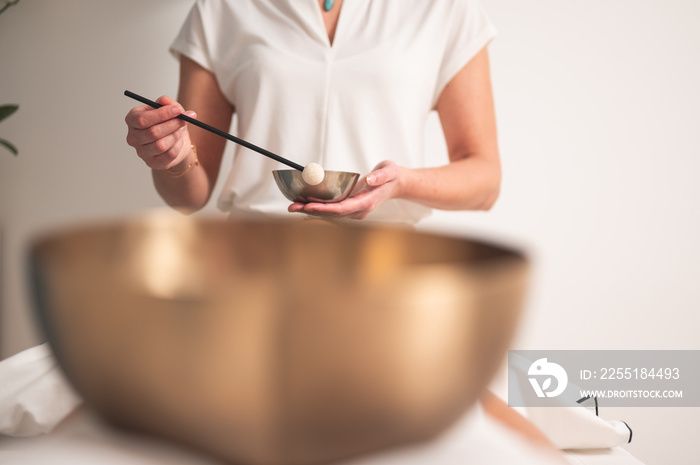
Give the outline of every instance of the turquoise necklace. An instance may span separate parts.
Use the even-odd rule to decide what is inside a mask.
[[[323,9],[327,12],[331,10],[334,4],[334,0],[324,0]]]

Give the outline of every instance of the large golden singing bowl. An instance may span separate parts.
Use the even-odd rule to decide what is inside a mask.
[[[526,262],[522,255],[510,250],[468,240],[436,236],[407,230],[332,225],[314,221],[288,222],[227,221],[151,216],[57,232],[35,242],[31,254],[32,277],[39,318],[62,368],[88,406],[114,424],[184,444],[233,464],[322,464],[435,437],[473,406],[504,357],[516,325],[526,282]]]
[[[331,203],[339,202],[348,197],[358,180],[360,175],[357,173],[341,171],[325,171],[323,181],[316,185],[310,185],[304,181],[301,170],[279,170],[273,171],[273,176],[278,187],[285,197],[293,202],[301,202],[306,203],[310,202]]]

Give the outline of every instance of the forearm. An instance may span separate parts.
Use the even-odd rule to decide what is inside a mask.
[[[401,189],[401,196],[439,209],[458,210],[488,210],[493,206],[499,195],[501,176],[494,105],[491,85],[487,50],[484,48],[454,76],[441,95],[436,106],[442,127],[450,160],[449,165],[421,170],[413,170],[406,173],[405,189]]]
[[[438,167],[414,169],[400,168],[399,180],[394,197],[413,201],[433,208],[447,210],[489,210],[495,203],[499,195],[501,178],[500,164],[497,157],[484,158],[476,156],[471,156],[457,160],[447,165]]]
[[[213,186],[202,163],[193,151],[178,165],[167,171],[152,169],[152,177],[156,190],[166,203],[172,207],[184,213],[192,213],[204,207],[209,199]]]
[[[188,125],[183,135],[184,144],[178,157],[180,161],[176,166],[172,166],[166,171],[154,169],[152,175],[155,188],[167,204],[185,213],[191,213],[204,207],[212,194],[220,169],[226,140],[194,125]],[[221,91],[214,74],[192,60],[182,56],[181,61],[178,101],[192,113],[190,116],[222,130],[228,129],[231,125],[234,109]]]

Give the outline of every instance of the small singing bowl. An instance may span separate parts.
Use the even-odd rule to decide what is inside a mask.
[[[300,202],[307,203],[311,202],[330,203],[340,202],[346,198],[352,191],[359,178],[359,173],[339,171],[325,171],[325,175],[323,181],[317,185],[311,185],[305,182],[302,177],[302,172],[298,170],[277,170],[273,172],[273,176],[280,190],[286,198],[293,202]]]
[[[139,218],[78,227],[53,233],[32,242],[30,266],[37,316],[60,365],[88,408],[114,425],[193,448],[227,463],[261,465],[325,464],[434,438],[456,421],[478,400],[504,359],[516,327],[527,282],[527,259],[517,251],[485,243],[406,230],[308,221],[239,221],[149,215]]]

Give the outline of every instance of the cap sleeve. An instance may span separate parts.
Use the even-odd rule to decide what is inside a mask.
[[[205,2],[199,0],[192,8],[178,34],[172,43],[169,49],[172,55],[179,59],[181,55],[189,58],[206,69],[213,72],[213,62],[205,28],[206,6]]]
[[[482,49],[494,38],[497,32],[494,26],[479,3],[475,0],[455,0],[450,11],[450,15],[447,19],[448,24],[446,41],[435,90],[433,97],[433,109],[437,104],[437,102],[445,87],[460,70]]]

